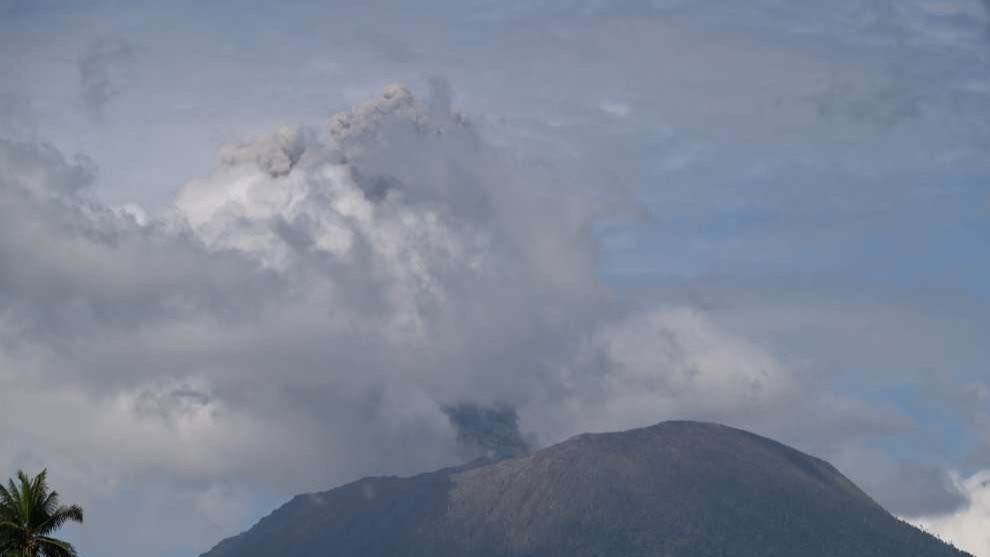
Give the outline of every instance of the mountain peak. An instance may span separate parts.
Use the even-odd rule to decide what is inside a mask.
[[[848,557],[907,555],[918,557],[959,557],[966,555],[890,515],[830,464],[760,435],[714,423],[673,421],[623,432],[584,434],[531,454],[405,478],[369,478],[323,493],[295,498],[247,532],[220,544],[204,557],[297,556],[319,554],[339,556],[526,557],[675,555],[701,557],[731,554],[735,557],[757,556]]]

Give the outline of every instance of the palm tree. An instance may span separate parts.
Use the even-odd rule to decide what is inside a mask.
[[[21,470],[17,475],[17,484],[13,479],[9,480],[7,488],[0,485],[0,557],[77,557],[77,553],[72,544],[49,536],[68,521],[83,522],[83,510],[77,505],[66,506],[60,505],[58,493],[49,490],[46,479],[48,470],[44,470],[32,479]]]

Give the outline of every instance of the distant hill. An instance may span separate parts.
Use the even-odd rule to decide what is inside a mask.
[[[763,437],[720,425],[694,422],[667,422],[651,427],[618,433],[585,434],[526,456],[444,470],[408,478],[385,477],[364,479],[323,493],[298,496],[242,534],[221,542],[203,557],[502,557],[640,557],[960,557],[968,555],[893,517],[828,463]]]

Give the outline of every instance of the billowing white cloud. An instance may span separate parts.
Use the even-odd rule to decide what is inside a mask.
[[[224,149],[214,174],[187,183],[170,209],[153,216],[136,206],[106,207],[91,192],[94,165],[83,157],[69,162],[51,146],[0,142],[0,401],[7,413],[38,417],[0,423],[0,467],[53,468],[67,497],[81,500],[94,515],[119,513],[131,532],[114,550],[175,548],[175,538],[151,536],[135,522],[153,520],[182,531],[183,550],[196,551],[243,526],[256,491],[282,497],[374,473],[409,473],[451,464],[468,454],[449,410],[465,404],[500,409],[491,416],[517,416],[525,442],[550,443],[581,431],[627,428],[675,417],[713,419],[812,440],[826,427],[876,427],[890,432],[889,418],[839,397],[815,392],[768,350],[716,324],[701,311],[672,305],[630,309],[599,278],[594,223],[608,203],[556,184],[543,173],[488,146],[468,119],[450,108],[449,91],[438,81],[432,98],[422,103],[405,87],[389,86],[382,97],[332,118],[328,129],[281,130],[265,139]],[[822,417],[795,431],[778,425],[780,415],[801,411]],[[81,539],[85,549],[103,550],[103,522],[97,520]]]
[[[967,495],[969,502],[965,507],[946,515],[919,518],[911,521],[920,527],[946,540],[950,540],[958,547],[978,557],[990,556],[990,530],[987,526],[990,522],[990,471],[982,471],[967,477],[957,474],[953,478],[958,488]]]
[[[910,430],[910,419],[828,392],[829,380],[811,380],[742,328],[731,330],[710,314],[675,303],[629,310],[598,279],[601,263],[592,228],[605,203],[578,192],[591,184],[647,187],[664,222],[700,217],[706,232],[722,210],[745,222],[795,213],[814,239],[823,233],[822,208],[888,212],[903,184],[896,172],[928,177],[948,142],[972,159],[963,174],[978,175],[985,132],[970,101],[945,94],[942,84],[971,81],[965,41],[973,15],[929,18],[914,3],[841,1],[818,7],[761,0],[736,4],[674,0],[654,3],[502,6],[454,2],[435,10],[307,6],[281,11],[241,6],[234,26],[224,6],[143,7],[140,13],[111,5],[69,11],[17,8],[1,24],[12,56],[0,61],[5,74],[0,134],[36,137],[35,110],[46,133],[101,160],[112,207],[90,190],[96,166],[85,159],[70,161],[52,147],[5,143],[0,149],[0,379],[31,408],[59,404],[86,431],[61,435],[54,422],[5,424],[4,464],[49,460],[83,488],[102,493],[110,483],[88,482],[95,469],[129,490],[147,478],[178,507],[225,508],[191,502],[200,490],[244,506],[240,485],[255,484],[282,495],[377,471],[404,472],[446,463],[462,454],[444,408],[460,402],[515,407],[525,430],[547,443],[577,430],[628,427],[676,415],[716,418],[801,440],[813,449],[841,439]],[[476,126],[451,107],[451,90],[439,79],[424,102],[403,86],[389,86],[383,96],[317,124],[308,117],[392,75],[416,75],[440,70],[457,76],[476,106],[513,122],[505,151],[560,153],[565,172],[526,165],[487,144]],[[281,118],[304,120],[313,127],[288,128],[222,149],[215,172],[187,183],[168,212],[119,202],[164,198],[214,153],[201,149],[205,136],[236,137]],[[59,109],[65,90],[73,104],[81,100],[95,120],[112,106],[120,129],[98,134]],[[710,257],[720,247],[679,232],[650,238],[665,266],[683,246],[700,245]],[[821,257],[796,228],[771,230],[774,240],[746,250],[764,259],[782,237],[792,250]],[[913,45],[903,74],[888,74],[886,58],[875,53],[899,42]],[[127,41],[91,42],[93,29],[141,37],[141,60]],[[920,128],[879,143],[862,122],[899,132],[903,121]],[[708,182],[658,180],[658,174],[710,172]],[[198,540],[220,537],[191,520],[182,527]],[[137,60],[154,70],[125,81]],[[61,60],[78,61],[66,81]]]
[[[53,146],[0,142],[0,376],[0,404],[9,413],[38,418],[3,421],[0,461],[5,469],[51,467],[64,489],[100,516],[118,493],[137,492],[141,501],[111,503],[146,507],[152,492],[171,494],[141,517],[180,529],[188,550],[202,549],[240,525],[229,521],[217,532],[215,510],[244,505],[244,496],[223,499],[248,485],[286,496],[371,473],[409,473],[453,463],[463,455],[445,407],[462,402],[520,407],[533,403],[533,393],[560,390],[554,374],[580,339],[591,335],[608,298],[597,278],[591,225],[596,209],[591,200],[528,181],[488,149],[459,115],[417,103],[405,89],[392,87],[377,106],[400,100],[400,111],[361,109],[347,116],[351,132],[327,134],[324,144],[300,132],[281,132],[256,144],[225,149],[215,175],[189,183],[170,211],[150,217],[139,207],[106,208],[90,191],[95,169],[86,158],[68,162]],[[133,537],[118,541],[118,548],[148,547],[135,524]],[[184,500],[200,519],[170,514]],[[84,547],[105,547],[84,534]],[[222,494],[203,503],[204,492]]]
[[[628,428],[670,417],[712,418],[766,433],[831,460],[885,505],[904,516],[952,511],[966,500],[946,476],[959,431],[985,431],[986,396],[960,387],[985,381],[985,266],[979,256],[986,220],[986,0],[711,1],[480,3],[443,1],[428,6],[297,4],[291,10],[263,5],[183,2],[149,4],[13,2],[0,19],[0,137],[58,144],[0,143],[0,405],[19,415],[45,415],[0,423],[0,467],[51,467],[55,485],[89,510],[84,549],[112,554],[200,550],[297,491],[325,488],[366,473],[404,473],[444,465],[488,449],[450,421],[451,408],[477,409],[483,419],[517,418],[523,433],[503,440],[548,443],[577,431]],[[594,189],[645,201],[642,229],[610,217],[620,241],[601,247],[597,217],[618,203],[582,193]],[[399,85],[326,121],[328,106],[338,111],[390,80],[437,74],[454,75],[470,120],[453,109],[450,85],[435,78],[429,97]],[[598,280],[599,274],[653,283],[677,276],[691,292],[656,302]],[[711,276],[735,285],[726,312],[711,302]],[[989,463],[986,440],[972,462]],[[499,424],[470,424],[485,434]]]
[[[533,412],[548,413],[534,421],[558,422],[563,429],[556,437],[587,431],[622,430],[666,419],[685,418],[746,420],[747,415],[764,413],[793,401],[801,395],[795,377],[769,353],[745,339],[729,334],[697,310],[675,307],[661,307],[642,314],[630,315],[615,322],[603,324],[568,371],[592,368],[601,372],[567,380],[577,386],[572,399],[563,401],[563,408],[539,406]]]

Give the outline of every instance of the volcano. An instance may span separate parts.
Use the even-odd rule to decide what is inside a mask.
[[[584,434],[531,454],[490,462],[484,461],[407,478],[387,477],[367,478],[326,492],[297,496],[246,532],[222,542],[203,557],[510,557],[962,557],[968,555],[892,516],[830,464],[764,437],[718,424],[678,421],[618,433]]]

